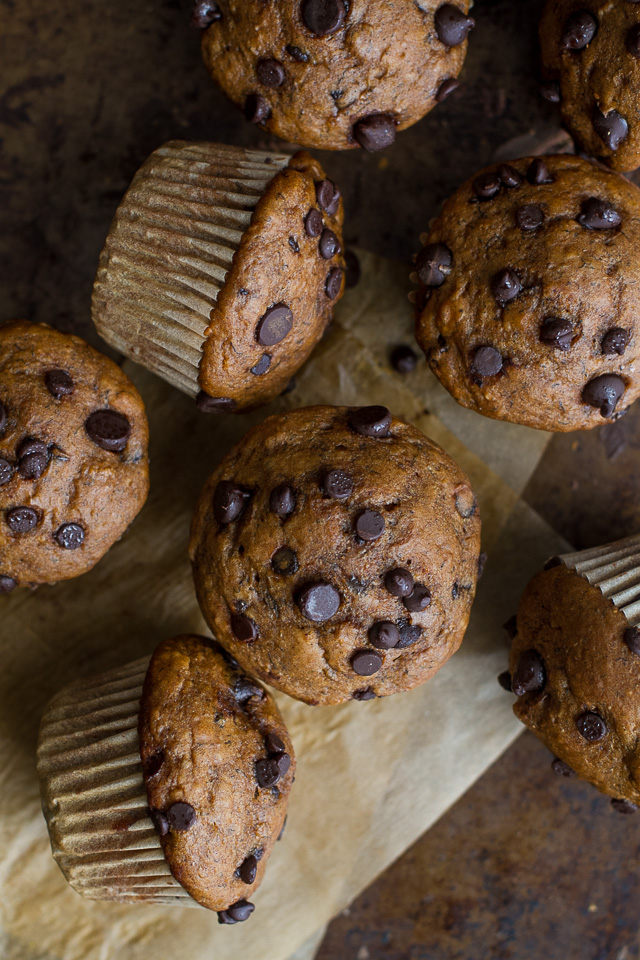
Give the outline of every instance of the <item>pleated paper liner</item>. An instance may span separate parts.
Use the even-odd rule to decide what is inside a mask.
[[[92,302],[93,321],[102,337],[122,353],[151,370],[182,391],[194,397],[198,392],[198,370],[210,314],[257,204],[273,177],[289,164],[288,156],[214,144],[171,141],[154,152],[137,172],[118,209],[100,258]]]
[[[54,857],[70,885],[84,897],[97,900],[140,901],[196,907],[200,906],[173,877],[163,853],[160,839],[149,816],[139,748],[138,727],[139,706],[149,658],[145,658],[65,688],[47,707],[40,726],[37,763],[41,786],[42,802]]]
[[[558,559],[566,566],[585,578],[591,584],[596,587],[620,609],[632,627],[640,624],[640,535],[635,535],[610,544],[560,556]]]

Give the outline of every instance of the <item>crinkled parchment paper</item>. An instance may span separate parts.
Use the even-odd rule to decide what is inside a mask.
[[[363,254],[361,283],[344,297],[332,330],[298,378],[298,387],[267,410],[237,418],[202,416],[187,398],[132,364],[126,367],[147,401],[151,431],[152,482],[149,502],[125,536],[92,572],[74,581],[29,592],[19,590],[0,602],[0,737],[0,954],[11,960],[230,960],[238,957],[283,960],[304,944],[445,811],[518,735],[519,727],[511,713],[511,699],[494,680],[507,661],[501,625],[513,611],[523,585],[542,559],[564,546],[518,497],[548,441],[544,434],[487,420],[459,408],[438,385],[424,364],[404,378],[390,370],[388,352],[391,344],[412,342],[412,312],[407,300],[407,269]],[[34,755],[39,718],[47,699],[68,681],[148,654],[162,638],[184,631],[205,631],[194,597],[186,551],[191,508],[204,480],[228,448],[256,421],[274,410],[320,402],[351,404],[383,403],[441,444],[467,471],[478,494],[483,522],[483,547],[490,556],[463,647],[433,680],[407,695],[337,707],[309,707],[277,695],[299,758],[286,833],[272,856],[253,916],[243,926],[218,926],[216,915],[203,911],[85,901],[67,885],[52,858],[40,807]]]

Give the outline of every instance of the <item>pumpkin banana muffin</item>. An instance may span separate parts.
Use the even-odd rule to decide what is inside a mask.
[[[115,363],[76,336],[66,335],[46,325],[17,321],[0,325],[0,593],[7,593],[17,585],[30,586],[73,578],[91,569],[123,534],[145,502],[148,490],[148,429],[143,400],[130,380]]]
[[[188,634],[163,641],[151,657],[70,685],[51,701],[44,714],[39,735],[38,764],[43,803],[54,856],[69,883],[86,898],[128,901],[143,901],[205,907],[218,912],[220,923],[233,924],[247,919],[255,908],[248,899],[261,883],[267,859],[283,828],[295,766],[291,741],[273,698],[212,640]]]
[[[489,417],[553,431],[588,429],[621,416],[640,393],[639,361],[640,260],[640,190],[621,176],[575,156],[548,156],[492,165],[467,182],[447,201],[424,240],[414,266],[420,286],[417,301],[416,335],[434,373],[459,403]]]
[[[411,425],[393,417],[384,406],[356,408],[318,406],[273,416],[252,429],[226,456],[205,486],[193,517],[190,550],[197,595],[205,618],[218,638],[243,667],[284,692],[310,704],[331,704],[388,695],[415,687],[433,675],[459,647],[467,626],[478,574],[480,526],[476,500],[466,475],[446,453]]]

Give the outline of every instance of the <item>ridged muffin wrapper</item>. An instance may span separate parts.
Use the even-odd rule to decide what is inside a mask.
[[[214,144],[172,141],[157,149],[137,172],[117,211],[100,258],[93,294],[92,317],[100,335],[119,351],[149,369],[192,397],[199,392],[198,376],[203,344],[211,313],[256,206],[273,177],[289,164],[289,156]]]
[[[195,907],[199,906],[173,876],[164,855],[159,836],[150,818],[139,747],[138,720],[140,700],[150,658],[144,658],[120,668],[69,686],[50,702],[41,721],[37,759],[44,815],[47,823],[54,858],[71,886],[84,897],[98,900],[139,901]]]
[[[563,555],[558,558],[565,566],[582,576],[591,584],[599,589],[604,596],[610,599],[625,616],[631,626],[640,625],[640,535],[636,535],[605,545]]]

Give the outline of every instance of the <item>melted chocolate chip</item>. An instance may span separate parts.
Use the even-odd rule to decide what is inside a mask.
[[[293,315],[289,307],[283,303],[278,303],[269,308],[260,319],[256,328],[255,338],[262,346],[271,346],[280,343],[291,331],[293,324]]]
[[[571,347],[573,336],[573,328],[570,322],[564,318],[547,317],[543,322],[540,329],[539,339],[542,343],[560,350],[565,351]]]
[[[268,103],[264,97],[256,93],[252,93],[247,96],[245,103],[244,112],[246,120],[255,124],[259,124],[267,121],[271,115],[271,109]]]
[[[217,4],[211,0],[201,0],[195,4],[191,17],[191,25],[198,29],[206,29],[213,23],[222,19],[222,14]]]
[[[254,375],[259,376],[265,374],[269,370],[271,363],[271,356],[267,353],[263,353],[260,359],[249,371]]]
[[[12,477],[14,472],[13,467],[10,462],[3,458],[0,458],[0,487],[10,481]]]
[[[371,645],[379,649],[390,649],[396,646],[400,638],[399,630],[395,624],[389,621],[378,621],[371,626],[368,632],[368,640]]]
[[[166,836],[169,832],[169,824],[168,819],[164,811],[157,809],[149,809],[149,815],[154,827],[160,836]]]
[[[633,654],[640,656],[640,630],[636,627],[631,627],[625,630],[623,638],[626,645]]]
[[[53,369],[45,373],[45,384],[50,394],[57,399],[73,394],[74,390],[74,384],[72,379],[66,371],[59,369]]]
[[[312,582],[303,586],[296,597],[296,602],[303,616],[310,621],[320,623],[331,619],[337,612],[340,606],[340,594],[331,584],[324,582]]]
[[[497,172],[499,178],[502,184],[509,189],[518,188],[524,181],[524,179],[517,169],[507,163],[499,165]]]
[[[597,712],[587,711],[580,715],[577,719],[576,723],[579,731],[585,740],[592,743],[600,741],[607,735],[608,731],[607,726],[603,718]]]
[[[352,493],[354,484],[350,475],[344,471],[340,470],[331,470],[323,477],[322,484],[323,491],[329,498],[341,500],[348,498]]]
[[[491,283],[491,290],[496,300],[500,305],[504,305],[517,297],[522,292],[522,283],[520,278],[516,271],[510,268],[505,268],[493,276]]]
[[[60,547],[67,550],[75,550],[82,546],[85,536],[85,532],[82,526],[76,523],[67,523],[60,526],[53,536]]]
[[[410,595],[404,597],[402,602],[404,606],[409,612],[416,613],[421,612],[427,608],[431,602],[431,594],[428,588],[421,584],[415,584],[413,589]]]
[[[284,576],[295,574],[299,567],[296,553],[290,548],[285,546],[278,549],[273,555],[271,561],[271,566],[275,573]]]
[[[459,87],[459,83],[457,79],[453,78],[446,78],[439,86],[435,96],[436,102],[441,102],[446,99],[449,95]]]
[[[424,246],[417,255],[415,266],[420,282],[427,287],[440,287],[444,282],[453,262],[453,256],[451,250],[443,243],[435,243]]]
[[[620,399],[624,394],[626,387],[625,381],[618,374],[604,374],[589,381],[582,391],[582,399],[584,403],[599,409],[603,418],[610,417],[614,412]]]
[[[257,760],[255,764],[255,777],[260,788],[268,788],[273,786],[280,780],[282,775],[277,757],[271,757]]]
[[[366,509],[361,512],[357,517],[355,526],[357,535],[364,541],[372,541],[378,539],[384,531],[385,525],[384,517],[378,511]]]
[[[235,681],[233,689],[234,696],[239,703],[243,704],[254,697],[263,700],[266,695],[264,690],[257,683],[247,676],[243,676]]]
[[[32,530],[38,524],[38,514],[33,508],[26,506],[18,506],[5,512],[5,519],[12,533],[17,534],[23,534]]]
[[[415,370],[417,363],[417,358],[415,353],[409,346],[401,345],[394,348],[391,354],[391,362],[393,369],[402,374],[407,374]]]
[[[314,238],[319,236],[322,233],[323,225],[322,215],[318,209],[312,207],[306,215],[304,221],[305,232],[309,236]]]
[[[516,225],[522,230],[526,232],[535,230],[544,222],[544,213],[540,206],[532,204],[528,204],[517,208],[515,215]]]
[[[586,228],[594,230],[612,229],[620,225],[621,221],[621,216],[610,204],[603,200],[595,197],[591,197],[582,202],[581,211],[577,218],[577,222]]]
[[[346,17],[347,11],[343,0],[302,0],[301,11],[303,23],[315,36],[323,37],[333,33],[343,25]]]
[[[490,346],[483,346],[476,349],[472,356],[471,363],[471,371],[482,379],[497,375],[502,370],[503,364],[503,359],[499,351]]]
[[[578,51],[586,48],[596,34],[598,27],[598,22],[588,10],[580,10],[570,15],[567,19],[564,24],[561,42],[561,49],[571,51]]]
[[[399,630],[400,638],[395,649],[404,649],[415,644],[420,638],[422,634],[422,628],[418,625],[413,625],[405,618],[397,621],[397,625]]]
[[[506,670],[499,674],[497,678],[499,684],[502,688],[508,692],[512,692],[512,687],[510,671]]]
[[[233,398],[212,397],[201,390],[197,395],[195,400],[197,408],[204,413],[228,413],[233,412],[236,407],[236,402]]]
[[[238,876],[245,884],[250,885],[255,881],[258,862],[255,856],[252,854],[247,857],[240,866],[237,871]]]
[[[145,778],[150,778],[158,774],[164,762],[165,756],[163,749],[159,749],[143,761],[143,772]]]
[[[366,116],[358,120],[353,126],[353,137],[367,152],[376,152],[389,146],[395,141],[396,133],[396,125],[392,116],[380,113]]]
[[[232,632],[238,641],[245,643],[251,643],[258,639],[259,633],[257,626],[253,620],[244,614],[233,614],[230,620]]]
[[[402,598],[410,596],[414,588],[414,580],[410,571],[405,568],[393,568],[386,573],[384,580],[386,590],[393,596],[398,598]]]
[[[555,178],[550,173],[546,165],[543,160],[536,158],[531,163],[527,171],[527,180],[533,185],[543,185],[553,183]]]
[[[94,412],[85,420],[85,430],[90,439],[98,446],[106,451],[118,453],[122,452],[125,448],[131,433],[131,426],[127,417],[113,409],[102,409]]]
[[[382,656],[372,651],[363,649],[357,651],[352,655],[350,660],[352,668],[357,675],[362,676],[372,676],[380,670],[383,664]]]
[[[283,66],[277,59],[262,59],[257,62],[256,70],[257,78],[262,85],[272,88],[276,88],[282,85],[285,79],[285,71]]]
[[[336,267],[328,273],[325,283],[325,292],[329,299],[334,300],[339,296],[342,286],[343,272],[340,268]]]
[[[13,578],[7,575],[0,574],[0,594],[5,594],[11,592],[17,585],[17,581]]]
[[[248,491],[227,480],[218,482],[213,497],[213,511],[215,519],[220,523],[227,524],[237,519],[243,511],[249,496]]]
[[[601,350],[603,355],[622,355],[624,354],[630,338],[630,332],[620,327],[615,327],[606,332],[601,342]]]
[[[615,109],[604,115],[598,107],[594,107],[593,122],[594,130],[603,142],[611,151],[615,152],[626,138],[628,134],[628,123]]]
[[[321,235],[319,243],[319,252],[323,259],[328,260],[341,252],[341,246],[338,238],[334,232],[328,229],[324,229]]]
[[[626,38],[626,49],[635,59],[640,59],[640,24],[635,24],[628,32]]]
[[[445,3],[435,11],[435,27],[437,35],[441,42],[449,47],[454,47],[463,43],[475,25],[475,20],[467,15],[458,7],[450,3]]]
[[[223,911],[218,911],[218,919],[219,923],[228,925],[246,921],[254,911],[256,905],[244,899],[241,899]]]
[[[567,778],[572,778],[576,776],[575,771],[567,764],[559,758],[554,758],[551,764],[551,768],[554,774]]]
[[[474,179],[472,183],[472,188],[476,197],[483,200],[491,199],[497,195],[501,188],[501,182],[497,172],[485,172]]]
[[[512,692],[519,697],[527,693],[537,693],[544,689],[546,682],[546,672],[543,660],[537,651],[532,649],[524,652],[520,657],[512,677]]]
[[[296,503],[296,499],[292,488],[286,484],[281,484],[271,491],[269,499],[269,507],[271,511],[281,518],[287,517],[294,511]]]
[[[379,405],[362,407],[357,408],[351,411],[348,422],[350,427],[357,433],[364,436],[375,438],[384,438],[388,436],[392,420],[390,412],[386,407]]]

